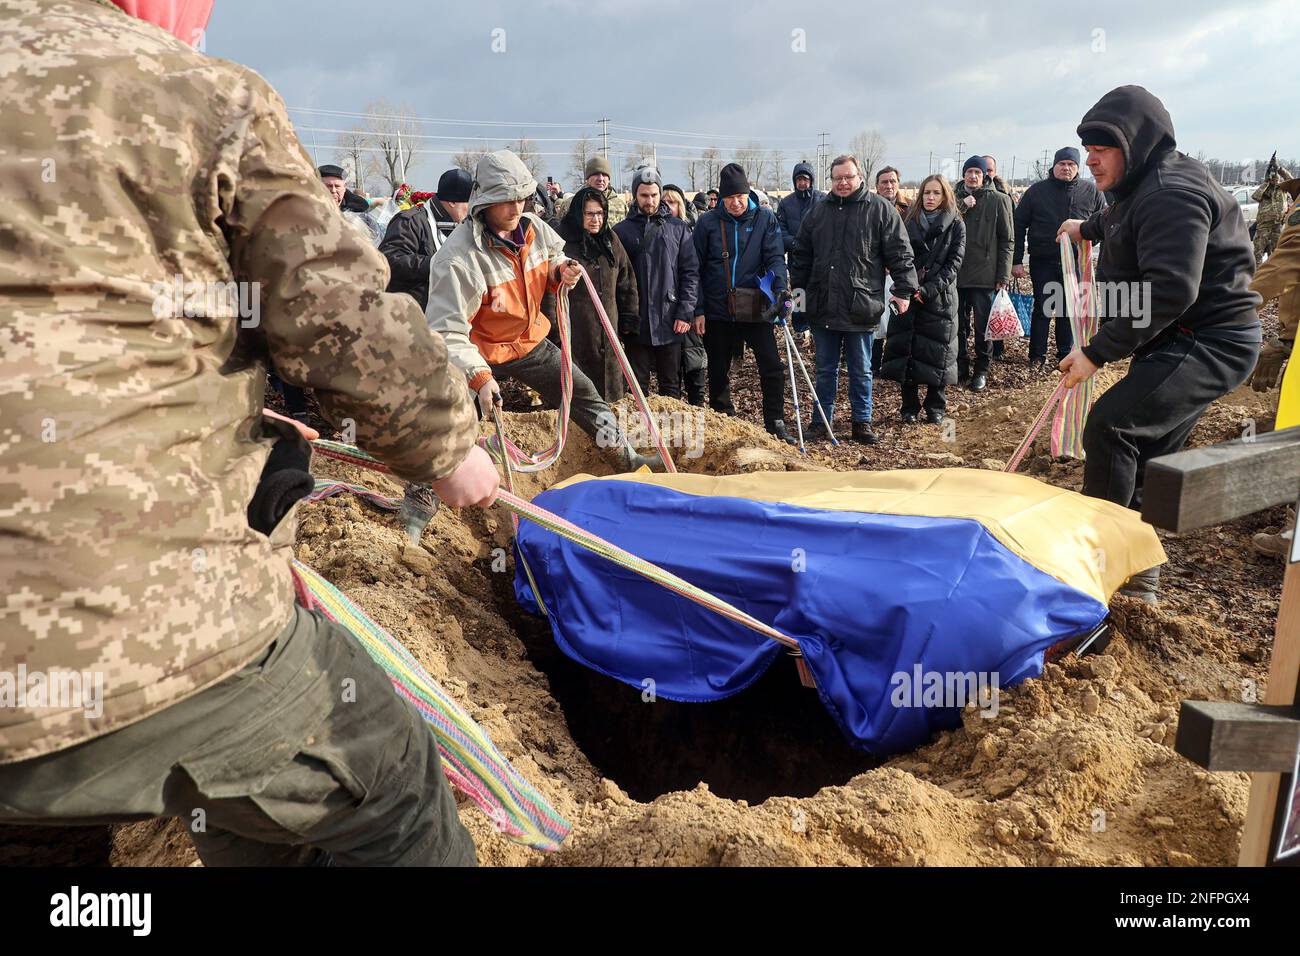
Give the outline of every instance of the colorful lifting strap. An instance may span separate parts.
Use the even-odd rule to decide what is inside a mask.
[[[554,851],[570,832],[570,826],[495,747],[486,733],[446,694],[402,645],[327,581],[306,565],[295,560],[292,564],[299,604],[318,611],[353,634],[371,657],[385,670],[398,693],[415,706],[428,724],[434,736],[445,775],[455,787],[465,794],[492,819],[499,830],[515,842],[544,851]]]

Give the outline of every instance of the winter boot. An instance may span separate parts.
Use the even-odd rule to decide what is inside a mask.
[[[1269,557],[1286,559],[1290,552],[1292,546],[1293,536],[1293,530],[1287,530],[1277,534],[1260,533],[1253,535],[1252,545],[1255,552]]]
[[[874,445],[879,442],[879,437],[873,430],[869,422],[853,422],[851,434],[854,441],[863,444]]]
[[[429,485],[412,483],[406,486],[400,512],[402,523],[412,546],[419,546],[424,531],[438,510],[440,502]]]
[[[1136,599],[1153,606],[1157,603],[1157,593],[1159,585],[1160,571],[1160,565],[1139,572],[1130,577],[1120,589],[1118,593],[1123,596]]]
[[[796,443],[796,439],[788,434],[783,419],[776,419],[767,425],[766,430],[777,439],[792,445]]]

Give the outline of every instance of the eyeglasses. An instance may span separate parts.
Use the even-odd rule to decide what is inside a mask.
[[[603,218],[603,212],[599,211],[595,211],[591,212],[584,212],[583,215],[585,219],[599,219]]]
[[[846,176],[832,177],[832,182],[837,184],[842,183],[851,183],[859,178],[857,174]]]

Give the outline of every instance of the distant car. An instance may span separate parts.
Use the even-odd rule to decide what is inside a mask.
[[[1256,187],[1245,185],[1231,188],[1231,194],[1240,207],[1243,217],[1247,224],[1252,238],[1255,232],[1259,204],[1251,198]]]

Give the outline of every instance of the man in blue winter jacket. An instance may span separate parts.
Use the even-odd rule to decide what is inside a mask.
[[[696,312],[705,319],[704,338],[708,360],[709,398],[712,409],[734,416],[729,379],[732,357],[738,341],[750,345],[758,364],[762,397],[764,424],[769,433],[791,443],[784,421],[784,373],[774,333],[772,303],[759,286],[759,280],[772,272],[771,288],[781,311],[789,314],[788,282],[781,228],[774,211],[761,207],[740,164],[730,163],[722,168],[719,187],[720,203],[701,217],[692,235],[700,263],[700,299]]]

